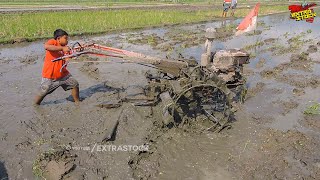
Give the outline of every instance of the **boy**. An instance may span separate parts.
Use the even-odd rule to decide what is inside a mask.
[[[232,11],[231,12],[231,16],[234,17],[234,13],[237,5],[237,0],[232,0],[231,7]]]
[[[42,78],[40,90],[38,94],[35,99],[35,104],[39,106],[46,95],[50,94],[60,86],[66,91],[71,89],[71,94],[75,102],[75,103],[79,103],[79,85],[77,81],[72,76],[68,71],[64,65],[66,60],[55,61],[57,62],[52,62],[51,60],[61,57],[65,53],[70,51],[69,47],[67,46],[68,42],[68,33],[61,29],[54,30],[54,38],[47,41],[44,46],[46,51],[44,63],[42,73]]]
[[[226,17],[227,15],[227,13],[229,9],[231,6],[231,0],[224,0],[223,5],[223,12],[222,17]]]

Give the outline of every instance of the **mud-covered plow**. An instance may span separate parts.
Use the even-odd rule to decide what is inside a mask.
[[[193,126],[200,124],[202,128],[213,131],[219,131],[229,125],[232,114],[232,101],[242,102],[246,89],[244,86],[245,80],[242,75],[243,65],[249,63],[249,54],[238,49],[224,50],[220,50],[216,52],[211,52],[211,44],[215,36],[215,29],[208,29],[206,34],[207,40],[205,44],[205,51],[202,55],[200,64],[193,60],[186,59],[178,60],[163,59],[129,51],[104,46],[92,43],[84,45],[78,43],[73,46],[70,54],[58,59],[52,61],[64,60],[86,54],[96,55],[104,57],[116,57],[134,63],[151,65],[158,71],[148,71],[145,76],[148,80],[148,85],[139,92],[123,97],[115,104],[108,102],[99,104],[100,107],[106,107],[113,108],[121,106],[121,102],[132,102],[137,106],[151,106],[160,105],[161,107],[164,125],[170,127],[181,127],[187,124]]]

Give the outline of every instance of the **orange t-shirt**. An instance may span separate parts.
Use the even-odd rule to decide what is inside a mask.
[[[51,61],[54,59],[64,56],[64,52],[62,51],[50,51],[46,50],[45,58],[42,73],[42,77],[50,79],[57,79],[62,78],[68,75],[69,73],[65,66],[62,70],[60,73],[60,71],[61,67],[66,63],[65,60],[61,60],[53,62]],[[60,46],[60,45],[57,40],[53,39],[49,39],[46,44],[58,46]]]

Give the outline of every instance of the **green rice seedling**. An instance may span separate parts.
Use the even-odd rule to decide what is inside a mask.
[[[313,104],[308,107],[307,108],[304,112],[304,114],[309,115],[316,115],[320,114],[320,103],[314,102]]]

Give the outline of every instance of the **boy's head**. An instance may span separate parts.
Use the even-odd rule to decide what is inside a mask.
[[[68,44],[68,33],[65,31],[61,29],[58,29],[54,31],[54,39],[58,41],[61,46],[64,46]]]

